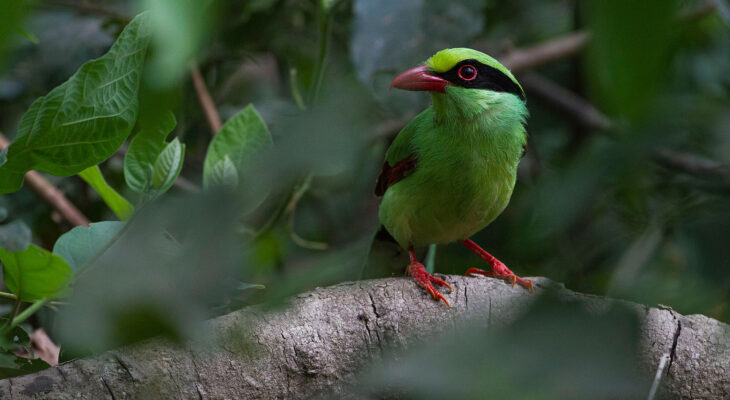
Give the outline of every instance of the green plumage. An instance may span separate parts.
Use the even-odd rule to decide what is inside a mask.
[[[422,246],[434,243],[442,244],[468,238],[491,223],[507,206],[515,184],[517,167],[526,143],[525,119],[528,113],[524,101],[513,93],[451,85],[446,87],[445,93],[432,92],[433,104],[410,122],[398,135],[386,154],[386,162],[391,166],[414,154],[417,160],[415,169],[387,189],[380,204],[379,213],[380,222],[402,247]],[[519,85],[509,71],[491,57],[470,49],[447,49],[435,55],[425,63],[436,73],[447,71],[462,60],[474,59],[503,73]]]

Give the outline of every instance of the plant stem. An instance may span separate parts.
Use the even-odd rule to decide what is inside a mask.
[[[319,0],[319,13],[320,19],[319,23],[320,33],[320,42],[318,58],[316,66],[308,103],[310,106],[314,104],[318,98],[320,89],[322,84],[327,56],[330,28],[330,14],[323,0]]]
[[[0,298],[3,298],[13,300],[17,300],[18,297],[14,294],[6,292],[0,292]]]
[[[32,305],[27,308],[10,321],[10,325],[9,326],[11,329],[18,325],[27,319],[31,316],[37,311],[49,300],[45,298],[40,300],[35,301]]]
[[[426,271],[429,273],[433,274],[435,270],[435,258],[436,254],[437,246],[436,244],[430,244],[428,250],[425,262]]]
[[[290,68],[290,86],[293,97],[300,111],[305,111],[306,107],[298,86],[297,79],[297,72],[296,68]]]

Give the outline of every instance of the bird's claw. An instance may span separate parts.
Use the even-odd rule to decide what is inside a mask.
[[[487,271],[476,268],[471,268],[466,271],[465,275],[468,276],[472,274],[477,274],[485,276],[504,280],[510,282],[513,288],[516,284],[530,291],[530,293],[534,293],[534,287],[532,281],[528,279],[524,279],[519,277],[512,272],[503,264],[500,266],[503,268],[494,268],[500,270],[499,272],[491,271]]]
[[[433,284],[440,286],[444,286],[448,288],[451,293],[452,287],[445,281],[427,272],[422,264],[416,262],[408,266],[407,271],[413,277],[417,284],[427,290],[436,301],[443,301],[450,309],[450,304],[444,296],[434,288]]]

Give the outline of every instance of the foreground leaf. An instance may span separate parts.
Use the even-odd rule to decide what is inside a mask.
[[[138,107],[138,91],[149,40],[149,25],[145,14],[141,14],[126,27],[108,53],[101,58],[86,63],[67,81],[33,103],[19,123],[17,136],[7,151],[7,160],[0,168],[0,193],[8,193],[21,189],[24,173],[33,169],[60,176],[70,176],[99,163],[113,154],[129,135],[137,119]]]
[[[125,222],[111,221],[103,221],[105,222],[91,223],[89,227],[78,226],[61,236],[56,242],[53,249],[53,253],[63,258],[74,272],[78,271],[82,267],[100,255],[109,244],[120,232],[125,225]]]
[[[152,185],[151,181],[155,162],[162,151],[166,146],[165,139],[176,126],[176,122],[173,112],[167,111],[150,122],[143,121],[144,118],[140,117],[141,128],[131,142],[124,160],[124,176],[128,187],[137,192],[142,193],[149,193],[152,189]]]
[[[97,191],[104,201],[120,220],[125,221],[130,218],[134,211],[134,207],[123,197],[110,186],[104,178],[98,166],[93,166],[79,173],[79,176]]]
[[[258,153],[272,145],[271,136],[265,123],[253,106],[249,105],[231,118],[224,124],[220,132],[215,135],[208,148],[203,171],[203,183],[206,188],[213,184],[214,168],[219,162],[223,162],[227,155],[241,176]]]
[[[20,300],[28,302],[39,300],[46,298],[50,299],[64,297],[67,292],[67,287],[72,277],[72,271],[68,264],[58,255],[54,254],[35,245],[30,245],[26,250],[18,252],[10,252],[0,248],[0,259],[3,265],[4,281],[9,290],[16,295]]]

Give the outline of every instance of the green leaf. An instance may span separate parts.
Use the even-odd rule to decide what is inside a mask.
[[[21,221],[15,221],[6,225],[0,226],[0,247],[12,252],[25,250],[30,244],[32,236],[31,230],[26,224]]]
[[[72,270],[62,257],[34,245],[31,245],[23,251],[17,252],[10,252],[4,249],[0,249],[0,259],[3,265],[4,281],[9,290],[16,295],[23,301],[29,302],[46,298],[58,298],[66,295],[69,283],[72,277]]]
[[[4,379],[29,374],[50,368],[50,365],[41,359],[29,359],[16,356],[11,353],[0,353],[0,379]]]
[[[221,186],[226,188],[235,189],[238,184],[238,173],[235,166],[228,155],[224,155],[224,159],[215,164],[211,171],[209,182],[210,186]]]
[[[672,50],[676,48],[677,2],[673,0],[650,0],[639,2],[628,0],[586,2],[585,13],[587,26],[592,32],[587,54],[589,84],[601,102],[602,108],[611,115],[622,117],[641,117],[647,114],[646,109],[652,105],[651,99],[658,92],[672,67]]]
[[[120,232],[125,225],[125,222],[111,221],[103,221],[105,222],[91,223],[89,227],[77,226],[60,237],[56,242],[53,249],[53,253],[61,257],[67,262],[71,269],[75,272],[98,256]]]
[[[124,160],[124,174],[127,185],[133,190],[140,193],[150,193],[152,189],[152,185],[151,181],[155,162],[162,151],[166,147],[165,139],[176,126],[176,122],[174,114],[170,111],[166,111],[149,122],[140,120],[141,129],[132,140]]]
[[[19,34],[34,44],[39,44],[39,40],[33,33],[22,27],[18,26],[16,28],[17,33]]]
[[[120,220],[125,221],[130,218],[134,211],[134,207],[108,184],[104,178],[98,166],[95,166],[88,168],[79,173],[79,176],[98,192],[104,201]]]
[[[180,173],[183,165],[185,145],[181,143],[176,137],[173,141],[168,144],[158,156],[154,164],[152,178],[152,183],[156,196],[160,195],[168,190],[172,185]]]
[[[149,40],[149,25],[146,14],[141,14],[126,27],[108,53],[101,58],[86,63],[67,81],[34,102],[20,121],[15,140],[8,148],[7,161],[0,168],[0,193],[8,193],[21,189],[25,172],[34,169],[60,176],[71,176],[99,163],[112,155],[129,135],[136,122],[138,110],[138,92]]]
[[[224,124],[220,132],[215,135],[209,146],[204,164],[203,175],[203,182],[205,187],[211,187],[214,167],[228,156],[235,166],[240,176],[243,176],[246,169],[255,157],[272,144],[271,136],[265,123],[253,106],[249,105],[231,118]]]
[[[149,11],[152,22],[153,38],[153,50],[148,65],[148,69],[151,78],[149,83],[158,89],[168,89],[178,83],[189,71],[189,62],[195,57],[209,33],[213,31],[212,26],[213,22],[210,1],[190,0],[144,0],[142,4]]]

